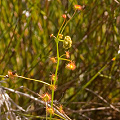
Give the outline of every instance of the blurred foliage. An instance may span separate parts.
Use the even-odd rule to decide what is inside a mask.
[[[64,61],[60,62],[59,72],[57,84],[57,89],[55,92],[55,98],[59,103],[63,105],[64,110],[71,119],[82,120],[90,118],[96,120],[116,119],[120,119],[120,113],[110,107],[110,103],[119,109],[120,93],[120,61],[119,56],[116,61],[110,62],[102,72],[86,87],[88,88],[81,91],[82,86],[83,86],[106,64],[118,53],[120,41],[120,4],[115,1],[117,0],[48,0],[1,0],[0,3],[0,70],[0,74],[4,75],[8,74],[8,70],[16,70],[18,75],[42,80],[50,83],[50,75],[55,72],[55,64],[50,63],[50,57],[56,57],[56,48],[55,43],[53,39],[49,37],[51,33],[52,34],[56,35],[63,21],[62,14],[66,14],[68,18],[71,17],[74,11],[74,5],[77,4],[83,5],[86,7],[81,11],[77,11],[77,13],[64,30],[63,35],[67,35],[71,36],[74,45],[70,49],[71,59],[75,61],[76,67],[74,71],[67,70],[64,66],[68,63]],[[21,86],[25,86],[35,92],[41,94],[46,92],[46,91],[50,93],[50,90],[42,84],[37,82],[20,79],[10,79],[5,82],[7,83],[2,83],[2,85],[10,88],[17,89]],[[26,109],[32,102],[32,101],[23,97],[19,97],[14,94],[9,94],[12,99],[19,105]],[[34,102],[34,109],[40,108],[41,110],[34,113],[34,115],[45,115],[44,106],[36,106]],[[61,55],[65,53],[65,51],[60,43],[60,53]],[[98,97],[99,95],[108,102],[108,104]],[[96,110],[92,110],[92,108],[104,108],[105,109]],[[96,93],[97,95],[93,94]]]

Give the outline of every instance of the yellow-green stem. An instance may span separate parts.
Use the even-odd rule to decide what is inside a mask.
[[[63,28],[62,27],[61,34],[62,34],[64,29],[65,29],[66,26],[74,16],[76,12],[76,10],[75,10],[72,16],[66,23]]]
[[[60,60],[63,60],[71,62],[71,60],[63,58],[60,58]]]
[[[58,32],[57,39],[58,37],[60,32],[63,27],[63,26],[65,22],[65,18]]]
[[[46,120],[47,120],[47,101],[46,103]]]
[[[53,84],[54,85],[56,85],[57,76],[59,65],[60,58],[59,57],[59,53],[58,42],[60,41],[56,41],[57,53],[57,65],[55,75],[55,80]],[[52,97],[51,104],[51,108],[53,108],[53,104],[54,96],[54,88],[52,91]],[[51,120],[52,116],[50,113],[50,120]],[[57,39],[57,38],[56,37],[56,39]]]
[[[58,40],[62,42],[65,40]]]
[[[42,83],[47,85],[50,86],[50,84],[40,80],[28,78],[27,77],[19,76],[17,75],[16,77],[25,79],[34,81]]]

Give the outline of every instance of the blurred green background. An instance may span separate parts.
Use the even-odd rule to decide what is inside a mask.
[[[57,103],[62,104],[65,112],[71,119],[80,120],[88,119],[99,120],[105,120],[112,119],[116,120],[120,119],[120,113],[110,107],[110,104],[119,109],[120,105],[120,61],[119,57],[114,61],[108,64],[104,70],[86,87],[88,88],[81,91],[82,87],[87,84],[90,79],[107,63],[118,53],[120,41],[120,36],[119,38],[120,30],[120,6],[119,1],[113,0],[0,0],[0,69],[0,74],[4,75],[8,74],[8,70],[16,70],[18,75],[42,80],[50,83],[50,75],[55,73],[55,65],[50,61],[50,57],[56,57],[56,46],[53,38],[50,38],[50,34],[54,34],[56,36],[59,29],[63,21],[62,14],[66,14],[68,20],[74,12],[74,5],[77,4],[85,6],[84,10],[78,11],[73,18],[69,23],[65,29],[63,33],[64,36],[68,35],[72,37],[73,45],[69,50],[72,60],[75,61],[76,67],[75,71],[67,70],[65,67],[67,62],[61,60],[58,74],[57,89],[55,92],[55,100],[57,100]],[[2,85],[13,89],[17,89],[21,86],[25,86],[35,92],[42,94],[46,92],[52,93],[45,85],[32,81],[21,79],[10,79],[5,82],[7,83],[2,83]],[[32,101],[23,97],[19,97],[15,94],[9,93],[10,97],[19,105],[26,109],[32,102]],[[34,104],[34,109],[40,108],[41,110],[35,112],[34,115],[45,115],[45,111],[44,106],[38,106]],[[61,43],[59,45],[60,51],[60,55],[65,53]],[[30,93],[24,90],[20,90],[28,93]],[[103,99],[99,99],[101,95]],[[96,107],[96,110],[92,109]],[[106,100],[107,102],[103,101]]]

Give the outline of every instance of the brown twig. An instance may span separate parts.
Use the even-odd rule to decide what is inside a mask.
[[[117,0],[113,0],[118,4],[120,4]]]
[[[93,91],[87,88],[85,88],[86,90],[94,94],[95,95],[105,103],[109,105],[110,107],[111,108],[116,111],[119,112],[120,112],[120,110],[115,107],[111,104],[106,101],[108,100],[106,100],[102,97]]]

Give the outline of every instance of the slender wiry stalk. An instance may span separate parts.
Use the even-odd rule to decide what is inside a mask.
[[[60,60],[62,60],[66,61],[71,62],[71,60],[63,58],[60,58]]]
[[[59,54],[58,41],[56,41],[57,53],[57,65],[55,75],[55,80],[53,84],[54,86],[56,84],[57,76],[59,65],[60,57],[59,59]],[[51,103],[51,107],[53,107],[54,94],[54,88],[52,91],[52,98]],[[50,113],[50,118],[51,120],[52,116]]]
[[[53,84],[54,86],[56,84],[57,76],[59,65],[60,58],[59,55],[59,45],[58,47],[59,41],[59,37],[58,39],[61,29],[62,31],[63,26],[65,22],[65,18],[58,32],[56,39],[55,38],[57,52],[57,65],[55,73],[55,80]],[[52,108],[53,106],[54,94],[54,90],[53,88],[52,93],[51,106]],[[50,114],[50,120],[51,120],[52,116],[52,114]]]
[[[47,120],[47,101],[46,103],[46,120]]]
[[[21,76],[16,76],[19,78],[21,78],[34,81],[42,83],[47,85],[50,86],[50,84],[40,80],[34,79],[29,78]]]
[[[74,16],[76,12],[76,10],[75,10],[72,16],[66,23],[63,27],[61,31],[61,35],[63,32],[63,31],[67,25]]]
[[[54,86],[56,84],[57,76],[59,65],[60,58],[59,57],[59,53],[58,42],[56,42],[57,52],[57,65],[55,75],[55,80],[53,84]],[[51,107],[53,107],[53,103],[54,95],[54,88],[52,91],[52,96]]]

